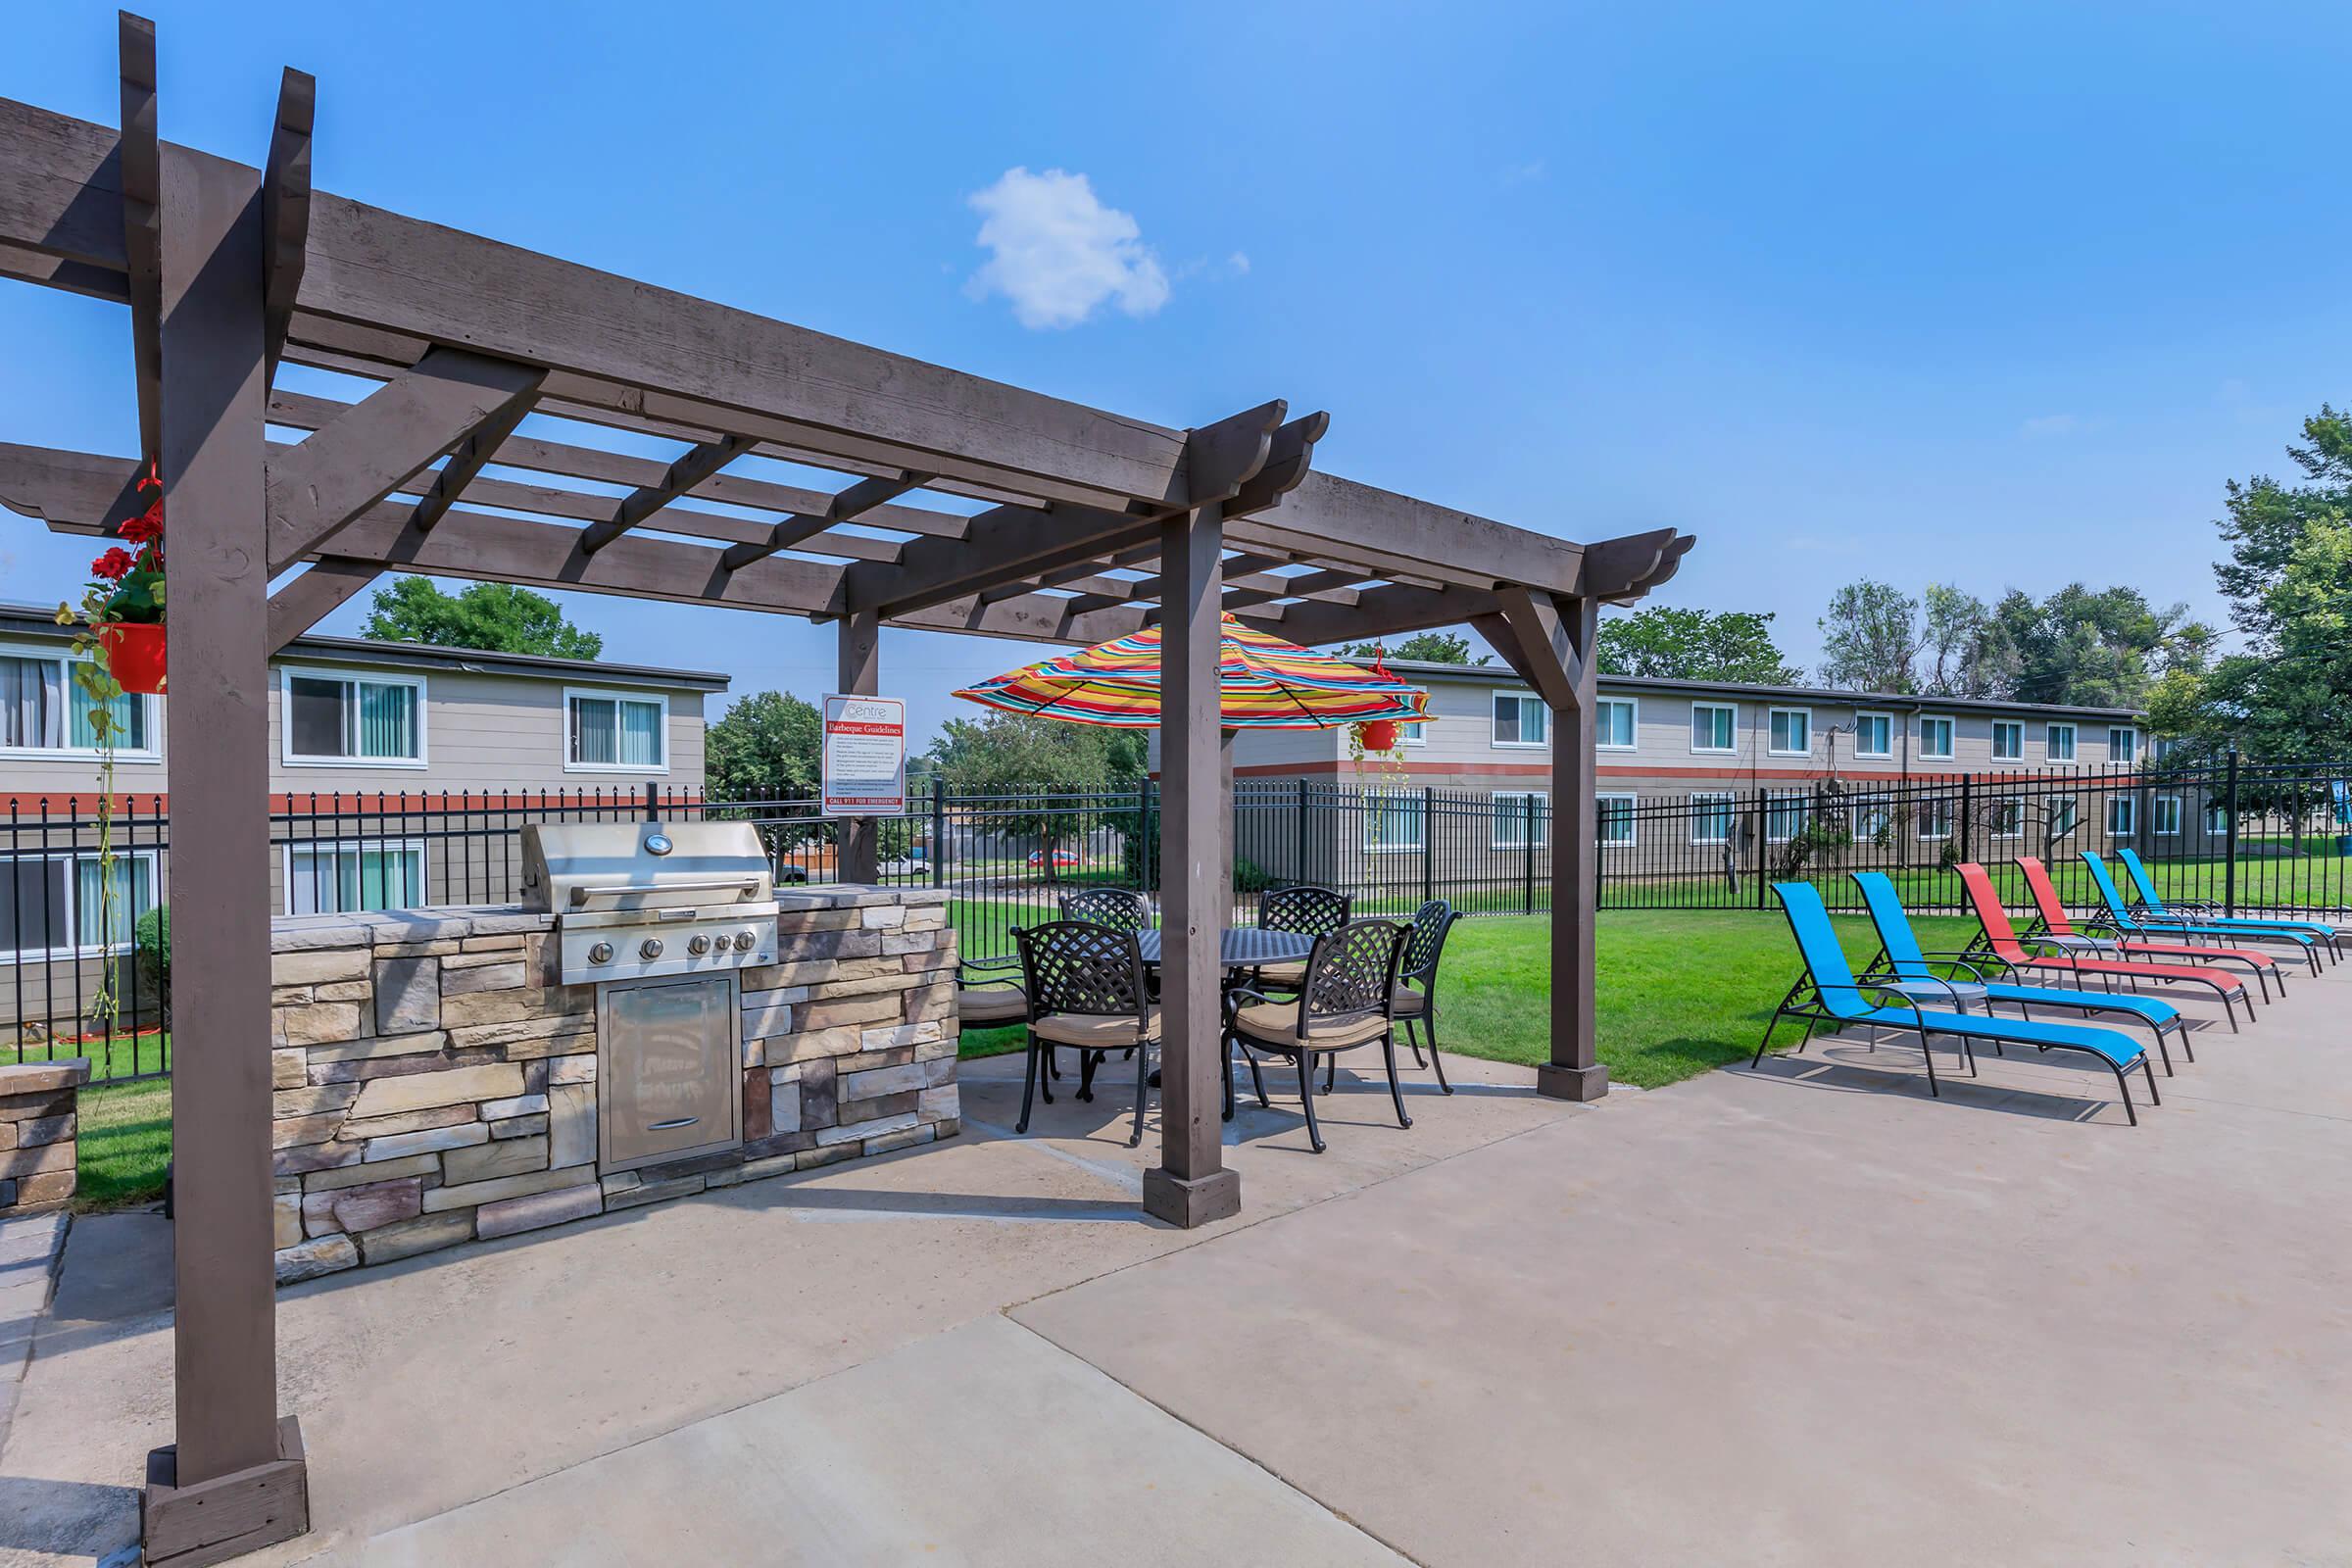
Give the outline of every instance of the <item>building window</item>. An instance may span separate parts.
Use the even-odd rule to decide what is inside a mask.
[[[1728,842],[1732,832],[1734,813],[1733,796],[1728,792],[1694,792],[1690,798],[1690,843],[1694,845],[1721,845]]]
[[[2110,761],[2121,764],[2131,764],[2136,761],[2138,753],[2139,733],[2135,728],[2125,726],[2113,726],[2108,731]]]
[[[338,765],[361,761],[378,765],[421,767],[425,760],[422,679],[379,675],[354,676],[289,668],[284,670],[281,719],[282,760],[295,765]]]
[[[1774,708],[1769,711],[1769,752],[1775,756],[1810,756],[1810,710]]]
[[[2131,836],[2135,832],[2135,798],[2127,794],[2113,794],[2108,797],[2106,805],[2106,831],[2110,837]]]
[[[1949,797],[1937,797],[1920,803],[1918,837],[1922,840],[1946,840],[1953,836],[1954,803]]]
[[[2206,835],[2217,837],[2227,836],[2230,827],[2228,807],[2225,801],[2209,801],[2202,812]]]
[[[2022,761],[2024,758],[2024,725],[2022,721],[1994,720],[1991,725],[1991,759],[1995,761]]]
[[[567,691],[565,697],[567,715],[566,771],[666,771],[666,698],[620,697],[616,695]]]
[[[128,948],[137,919],[155,906],[156,856],[150,851],[117,853],[114,867],[114,910],[110,923],[102,897],[101,862],[96,854],[13,857],[0,861],[6,881],[0,881],[0,959],[15,961],[100,956]]]
[[[1923,760],[1947,760],[1954,757],[1953,743],[1954,727],[1952,718],[1924,716],[1920,720],[1920,756]]]
[[[2177,795],[2159,795],[2153,799],[2153,833],[2157,836],[2179,836],[2181,828],[2182,814],[2182,799]]]
[[[1992,802],[1989,817],[1989,832],[1995,838],[2019,838],[2023,836],[2025,815],[2023,801],[2012,798]]]
[[[1547,843],[1547,796],[1543,792],[1497,792],[1492,796],[1492,847],[1498,850],[1542,847]]]
[[[1769,842],[1787,842],[1803,831],[1810,814],[1811,796],[1804,792],[1777,792],[1767,796],[1766,822],[1766,836]]]
[[[1860,759],[1887,759],[1892,757],[1891,728],[1891,715],[1884,713],[1856,713],[1854,732],[1854,755]]]
[[[1368,854],[1420,852],[1424,844],[1424,797],[1418,792],[1389,791],[1367,791],[1362,799],[1364,822],[1363,849]]]
[[[1494,696],[1493,744],[1498,747],[1540,747],[1545,743],[1547,712],[1542,701],[1536,697],[1499,693]]]
[[[1737,709],[1734,705],[1693,703],[1691,712],[1691,750],[1697,753],[1729,753],[1737,750],[1736,731]]]
[[[2179,737],[2156,737],[2150,743],[2151,760],[2160,763],[2165,761],[2187,744]]]
[[[1397,726],[1397,745],[1417,747],[1428,745],[1427,731],[1431,720],[1410,722],[1399,722]]]
[[[97,755],[98,739],[94,719],[100,706],[72,679],[68,657],[61,653],[0,650],[0,754],[24,757],[80,757]],[[117,760],[155,760],[155,697],[127,694],[105,706],[117,721]]]
[[[300,843],[286,847],[284,906],[289,914],[352,912],[404,908],[429,904],[423,843],[416,840]]]
[[[2049,840],[2054,841],[2072,834],[2078,825],[2078,807],[2074,796],[2050,797],[2045,808]]]
[[[1637,707],[1634,699],[1600,699],[1596,706],[1595,747],[1605,750],[1633,750],[1636,745]]]
[[[2073,762],[2076,759],[2076,726],[2069,723],[2050,723],[2045,728],[2045,757],[2049,762]]]
[[[1889,805],[1884,798],[1866,798],[1856,801],[1853,807],[1852,829],[1854,839],[1867,843],[1877,842],[1891,826],[1891,812]]]
[[[1636,844],[1636,795],[1628,793],[1598,793],[1595,797],[1597,842],[1607,847],[1630,847]]]

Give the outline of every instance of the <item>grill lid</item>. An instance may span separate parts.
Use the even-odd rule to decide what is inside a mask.
[[[756,828],[751,822],[684,821],[676,822],[593,822],[532,824],[522,827],[523,901],[531,906],[559,914],[764,904],[773,898],[772,870]]]

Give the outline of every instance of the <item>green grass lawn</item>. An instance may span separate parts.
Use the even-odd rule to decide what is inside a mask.
[[[0,1048],[0,1065],[85,1056],[91,1061],[92,1083],[81,1090],[77,1101],[77,1209],[102,1208],[148,1200],[162,1195],[165,1163],[171,1158],[171,1086],[168,1077],[134,1082],[103,1082],[161,1070],[168,1062],[169,1035],[153,1031],[141,1034],[119,1033],[113,1037]]]
[[[1751,1055],[1766,1021],[1797,971],[1787,924],[1776,912],[1604,911],[1597,928],[1598,1052],[1615,1081],[1651,1089]],[[1440,1041],[1450,1053],[1533,1064],[1549,1058],[1549,921],[1542,917],[1504,916],[1462,921],[1450,935],[1441,967],[1438,1013]],[[1934,950],[1961,948],[1978,930],[1973,919],[1923,916],[1913,919],[1924,943]],[[961,1055],[983,1056],[1020,1049],[1022,1030],[1009,1028],[964,1033]],[[1860,966],[1878,948],[1865,919],[1840,917],[1836,922],[1850,958]],[[1800,1033],[1793,1025],[1784,1038],[1792,1045]]]

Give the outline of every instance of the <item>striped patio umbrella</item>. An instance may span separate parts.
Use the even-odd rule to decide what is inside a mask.
[[[1369,670],[1337,658],[1318,654],[1243,625],[1230,613],[1223,615],[1220,656],[1221,724],[1228,728],[1303,729],[1381,721],[1416,722],[1427,717],[1428,694],[1376,666]],[[1156,626],[1081,651],[1047,660],[954,693],[958,697],[1001,710],[1097,725],[1143,728],[1160,723],[1161,637]]]

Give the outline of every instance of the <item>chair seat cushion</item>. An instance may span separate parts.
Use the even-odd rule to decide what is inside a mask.
[[[956,995],[956,1009],[959,1022],[967,1025],[1017,1022],[1026,1018],[1027,999],[1017,986],[960,987]]]
[[[1261,1044],[1272,1049],[1311,1054],[1342,1051],[1379,1039],[1389,1028],[1388,1020],[1377,1014],[1338,1023],[1317,1026],[1302,1042],[1297,1031],[1300,1011],[1297,1003],[1256,1004],[1241,1008],[1236,1020],[1237,1032],[1246,1044]]]
[[[1095,1050],[1121,1050],[1157,1039],[1159,1030],[1159,1008],[1149,1008],[1145,1025],[1140,1031],[1136,1020],[1132,1015],[1053,1014],[1037,1022],[1033,1029],[1039,1038],[1053,1044]]]
[[[1399,985],[1394,993],[1394,1010],[1397,1016],[1417,1016],[1425,1009],[1428,998],[1426,993],[1416,989]]]
[[[1296,988],[1304,984],[1306,965],[1302,960],[1262,965],[1257,971],[1261,984],[1277,987]]]

